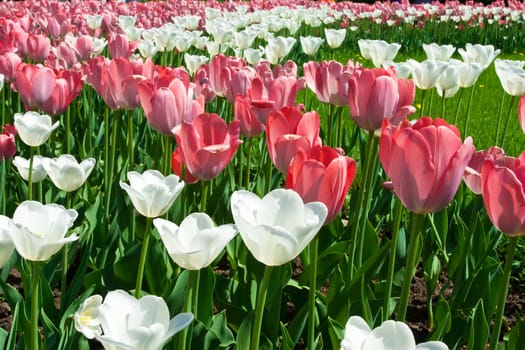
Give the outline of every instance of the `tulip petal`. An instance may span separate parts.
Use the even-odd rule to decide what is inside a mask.
[[[362,349],[371,349],[396,350],[400,349],[407,350],[412,350],[416,348],[414,337],[409,327],[405,323],[387,320],[380,326],[374,329],[362,344]]]
[[[359,316],[351,316],[347,322],[345,328],[344,338],[341,344],[341,349],[348,350],[362,350],[362,346],[366,339],[372,331],[364,319]]]

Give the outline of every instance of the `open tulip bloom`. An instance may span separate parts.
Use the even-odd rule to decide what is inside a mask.
[[[48,204],[44,205],[35,201],[23,201],[16,209],[11,220],[9,222],[9,234],[18,253],[25,259],[32,261],[45,261],[61,249],[64,244],[72,242],[79,238],[74,234],[66,236],[67,231],[72,225],[78,214],[74,209],[65,209],[63,206],[55,204]]]
[[[39,155],[33,156],[32,173],[32,182],[37,183],[43,180],[48,176],[42,164],[43,157]],[[19,156],[15,156],[13,160],[13,164],[17,169],[21,177],[26,181],[28,181],[29,177],[30,160]]]
[[[75,158],[75,157],[69,154],[64,154],[57,158],[42,158],[42,165],[45,171],[55,186],[61,190],[68,192],[71,192],[76,190],[82,186],[94,168],[96,162],[94,158],[88,158],[79,163]]]
[[[146,170],[143,174],[133,171],[127,173],[129,184],[120,181],[121,188],[126,191],[136,210],[142,215],[149,218],[159,217],[168,211],[171,206],[184,187],[184,182],[179,180],[178,176],[171,174],[165,177],[158,170]]]
[[[82,333],[87,339],[95,339],[102,343],[105,349],[112,350],[160,350],[171,337],[185,328],[193,321],[193,315],[189,313],[181,313],[170,319],[170,313],[165,301],[161,298],[153,295],[145,296],[138,300],[123,290],[116,290],[108,293],[103,302],[101,295],[94,295],[85,300],[74,315],[75,326],[76,330]]]
[[[24,114],[19,113],[15,113],[14,118],[14,125],[17,130],[19,136],[26,145],[36,147],[41,145],[46,142],[52,131],[54,131],[59,125],[58,121],[53,124],[50,116],[46,115],[42,115],[31,111]]]
[[[209,216],[205,213],[192,213],[185,218],[179,226],[165,219],[158,218],[153,221],[153,224],[158,231],[162,241],[167,250],[169,255],[177,265],[189,270],[199,270],[211,264],[225,247],[228,242],[236,236],[237,232],[235,226],[231,224],[223,225],[217,227]]]
[[[14,246],[9,234],[9,218],[3,215],[0,215],[0,268],[2,268],[7,262],[12,254],[14,250]]]
[[[364,320],[358,316],[351,316],[345,327],[344,337],[340,347],[341,350],[448,350],[448,346],[442,342],[436,341],[430,341],[416,345],[412,332],[408,326],[404,323],[391,320],[387,320],[378,327],[372,330]]]
[[[262,198],[248,191],[235,191],[231,198],[231,207],[234,220],[240,234],[248,249],[257,260],[268,266],[279,266],[297,257],[315,236],[325,221],[328,211],[326,205],[320,202],[304,203],[298,193],[292,190],[275,189]]]

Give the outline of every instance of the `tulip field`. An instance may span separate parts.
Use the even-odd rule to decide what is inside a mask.
[[[0,346],[6,349],[102,349],[115,350],[200,349],[483,350],[525,350],[525,242],[525,164],[525,3],[515,0],[486,3],[452,1],[412,4],[408,1],[367,3],[299,0],[295,1],[63,1],[0,1]]]

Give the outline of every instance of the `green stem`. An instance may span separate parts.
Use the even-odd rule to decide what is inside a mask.
[[[171,148],[171,141],[173,137],[169,135],[164,135],[163,138],[163,162],[162,169],[165,175],[171,173],[171,158],[173,151]],[[181,176],[183,178],[182,173]]]
[[[208,193],[209,191],[209,187],[210,181],[202,181],[202,191],[201,196],[200,211],[202,212],[206,212],[207,200]]]
[[[403,211],[403,206],[400,200],[396,199],[394,211],[394,215],[392,231],[392,237],[390,243],[390,252],[386,287],[385,294],[383,310],[383,322],[390,318],[390,302],[394,273],[396,256],[398,235],[399,231],[400,224]]]
[[[65,145],[65,153],[69,155],[71,151],[70,147],[70,143],[71,127],[70,117],[71,111],[70,113],[71,106],[67,108],[65,118],[65,135],[64,139]]]
[[[428,108],[428,112],[427,115],[432,115],[432,107],[434,95],[434,91],[433,88],[430,92],[430,99]]]
[[[501,330],[502,321],[504,316],[505,304],[507,297],[509,285],[512,264],[516,247],[518,242],[518,236],[514,237],[509,237],[509,242],[507,247],[507,251],[505,261],[504,269],[502,279],[502,283],[497,305],[496,318],[494,323],[494,327],[493,332],[491,336],[490,343],[490,350],[495,350],[497,346]]]
[[[419,247],[419,239],[421,236],[421,229],[424,222],[425,215],[413,213],[412,225],[410,235],[410,239],[408,247],[408,255],[407,255],[405,272],[398,311],[398,321],[404,322],[405,320],[407,310],[409,295],[411,287],[411,283],[414,276],[415,270],[419,256],[418,257]]]
[[[327,144],[333,147],[333,122],[334,116],[332,115],[333,111],[333,106],[330,104],[328,107],[328,111],[327,130]]]
[[[183,312],[189,313],[196,310],[195,303],[195,299],[198,298],[198,290],[197,292],[200,276],[200,270],[187,270],[188,276],[187,286],[185,294],[183,308]],[[179,343],[178,350],[184,350],[187,348],[191,348],[191,335],[189,340],[187,335],[190,334],[189,327],[181,331],[179,338]],[[187,345],[187,340],[189,341]]]
[[[424,104],[427,91],[428,90],[422,90],[421,105],[420,113],[419,117],[421,118],[423,116],[424,108]]]
[[[5,182],[6,184],[6,159],[2,158],[0,160],[0,187],[1,197],[0,195],[1,205],[0,214],[5,215],[6,213],[6,201],[7,199]]]
[[[342,147],[342,128],[343,130],[342,123],[342,116],[343,106],[339,106],[337,109],[336,115],[337,119],[337,134],[335,147]]]
[[[113,176],[114,168],[116,162],[117,152],[116,154],[117,144],[117,139],[119,128],[120,115],[115,110],[115,114],[113,117],[112,132],[111,139],[112,137],[111,144],[111,151],[109,167],[108,174],[108,184],[106,206],[106,217],[108,220],[108,226],[110,223],[109,217],[110,209],[110,203],[112,187]]]
[[[61,289],[64,293],[67,289],[67,281],[68,259],[68,246],[69,245],[65,244],[62,249],[62,259],[61,280]],[[67,192],[66,195],[66,209],[71,209],[72,207],[72,192]],[[66,305],[60,305],[63,307]]]
[[[316,283],[317,273],[317,267],[318,247],[319,239],[317,235],[312,241],[310,245],[310,283],[308,303],[308,338],[307,346],[308,344],[308,349],[313,350],[315,349],[315,329],[316,317],[317,313],[315,311],[315,300],[317,289]]]
[[[109,210],[110,190],[109,167],[110,163],[109,154],[110,147],[109,140],[109,133],[110,129],[109,124],[109,108],[107,107],[105,108],[104,125],[105,130],[104,133],[104,180],[105,194],[104,194],[106,201],[106,219],[109,219]]]
[[[472,208],[468,226],[467,236],[463,245],[460,245],[460,257],[459,262],[466,262],[467,252],[470,247],[472,240],[477,224],[477,218],[478,212],[483,202],[481,195],[476,195],[472,201]],[[469,276],[469,263],[464,263],[464,279],[466,280]],[[457,281],[457,275],[463,276],[463,274],[459,268],[456,268],[455,276],[453,276],[455,281]]]
[[[28,200],[32,200],[32,195],[33,191],[32,186],[33,168],[34,150],[35,152],[34,147],[30,147],[30,161],[29,165],[28,182]]]
[[[497,125],[495,138],[494,145],[499,145],[499,133],[501,122],[503,105],[505,96],[505,91],[502,91],[502,94],[498,111],[498,121]]]
[[[443,90],[442,92],[441,109],[441,118],[445,119],[445,110],[446,100],[445,93],[446,95],[446,90]]]
[[[453,124],[456,126],[459,113],[460,108],[463,95],[465,89],[464,88],[460,88],[458,101],[455,113],[455,115]],[[472,87],[471,89],[473,89]]]
[[[272,266],[265,266],[264,275],[261,283],[258,290],[255,317],[252,334],[251,345],[251,350],[259,350],[259,346],[264,309],[268,289],[268,285],[270,278]]]
[[[128,171],[132,170],[134,166],[134,142],[133,138],[134,136],[134,132],[133,111],[127,110],[128,120],[127,140],[128,156]]]
[[[269,192],[271,188],[272,177],[273,163],[271,157],[271,156],[268,151],[268,157],[266,173],[265,193],[265,194]]]
[[[465,120],[464,128],[463,133],[464,136],[467,136],[468,128],[468,124],[471,108],[471,103],[473,98],[474,92],[474,86],[472,86],[471,89],[467,106],[467,114]]]
[[[154,219],[147,217],[146,225],[144,233],[144,237],[142,245],[141,252],[138,269],[137,276],[135,291],[135,296],[137,299],[140,298],[145,265],[150,237],[152,220]]]
[[[513,109],[513,105],[516,98],[516,96],[511,96],[511,98],[508,112],[505,124],[503,131],[501,142],[501,145],[503,148],[504,144],[505,138],[510,120],[511,118],[511,113]]]
[[[36,350],[40,349],[40,336],[38,326],[39,312],[40,308],[39,303],[39,286],[40,262],[36,261],[33,261],[32,264],[33,269],[32,274],[32,289],[31,312],[31,350]]]
[[[246,190],[249,190],[250,184],[250,178],[251,158],[251,153],[253,145],[253,137],[249,137],[248,139],[247,146],[246,160],[247,162],[245,172],[245,179],[244,181]]]

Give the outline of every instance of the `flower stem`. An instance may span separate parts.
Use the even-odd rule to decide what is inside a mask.
[[[5,182],[6,184],[6,159],[4,158],[0,158],[0,191],[1,193],[0,198],[1,204],[0,213],[1,215],[5,215],[6,211],[6,199],[7,201]]]
[[[420,232],[424,222],[425,215],[413,213],[412,224],[410,235],[410,239],[408,247],[408,255],[407,255],[405,272],[398,311],[398,321],[404,322],[405,321],[411,284],[414,275],[417,262],[419,255],[418,256],[419,251],[421,232]]]
[[[493,332],[491,336],[490,343],[490,350],[495,350],[497,346],[501,330],[502,323],[508,291],[512,264],[516,247],[518,242],[518,236],[514,237],[509,237],[509,242],[507,247],[507,251],[505,261],[504,269],[502,279],[502,283],[497,305],[496,318],[494,323],[494,327]]]
[[[70,154],[71,150],[70,148],[71,122],[70,116],[71,112],[71,106],[69,106],[66,111],[65,118],[65,135],[64,139],[65,147],[65,152],[66,154]]]
[[[383,311],[383,322],[390,318],[390,302],[394,273],[396,256],[398,235],[401,218],[403,211],[403,206],[400,200],[396,199],[394,211],[394,215],[392,231],[392,237],[390,243],[390,252],[388,269],[387,280],[386,288],[385,293]]]
[[[247,148],[246,159],[247,165],[246,163],[245,176],[245,181],[244,179],[245,187],[248,191],[249,190],[250,182],[250,178],[251,158],[251,153],[253,145],[253,137],[248,137]]]
[[[187,286],[184,298],[183,311],[187,313],[192,312],[194,309],[196,312],[195,299],[198,299],[198,287],[200,276],[200,271],[187,270],[188,276]],[[191,349],[191,335],[187,345],[188,332],[190,335],[189,327],[182,330],[179,336],[179,343],[178,350],[185,350],[187,347]]]
[[[509,108],[505,124],[502,135],[501,142],[501,146],[503,147],[510,119],[511,119],[511,113],[513,109],[513,105],[516,98],[516,96],[511,96],[510,105],[509,103]]]
[[[463,94],[465,89],[464,88],[460,88],[458,102],[456,108],[454,120],[453,124],[455,125],[457,124],[457,120],[458,118],[459,112],[461,105]],[[470,88],[473,89],[473,88],[474,87]],[[468,116],[467,117],[468,119]]]
[[[164,135],[163,138],[163,159],[162,170],[166,176],[170,173],[171,163],[171,156],[173,151],[171,149],[171,142],[172,136],[168,135]],[[183,178],[183,176],[181,173],[181,177]]]
[[[496,133],[495,138],[494,145],[499,145],[499,133],[501,122],[503,105],[505,96],[505,91],[502,91],[502,94],[498,111],[498,121],[496,129]]]
[[[446,100],[445,93],[446,95],[446,90],[443,90],[442,94],[441,107],[441,118],[445,119],[445,114]]]
[[[272,267],[270,266],[265,266],[264,275],[258,290],[257,297],[256,309],[255,318],[253,326],[252,336],[251,343],[251,350],[259,350],[259,346],[264,309],[267,295],[268,285],[270,278]]]
[[[208,193],[209,191],[209,187],[210,181],[202,181],[202,189],[201,196],[200,211],[202,212],[206,212],[207,200]]]
[[[28,200],[32,200],[33,189],[32,188],[33,167],[34,151],[34,147],[30,147],[30,157],[29,164],[28,183]]]
[[[468,123],[471,109],[471,103],[473,98],[474,92],[474,86],[472,86],[471,89],[468,102],[467,105],[467,114],[465,120],[464,128],[463,133],[464,136],[467,136],[468,127]]]
[[[153,219],[148,217],[146,223],[145,232],[144,230],[144,235],[138,269],[137,276],[135,292],[135,296],[137,299],[140,298],[142,286],[142,282],[144,273],[145,263],[148,249],[151,230],[151,225]]]
[[[420,113],[419,117],[421,118],[423,116],[424,110],[424,104],[427,91],[428,90],[422,90],[421,105]]]
[[[67,281],[68,259],[68,246],[69,245],[65,244],[62,249],[62,259],[61,280],[61,290],[64,294],[67,289]],[[67,192],[66,195],[66,209],[71,209],[72,207],[72,192]],[[66,305],[60,305],[63,307]]]
[[[40,308],[39,303],[39,286],[40,262],[36,261],[32,261],[32,289],[31,312],[31,350],[36,350],[40,349],[40,336],[38,326],[39,312]]]
[[[314,343],[315,339],[315,323],[316,319],[315,304],[315,300],[317,289],[316,283],[317,273],[317,268],[318,246],[319,240],[317,235],[310,244],[310,283],[308,303],[308,341],[307,343],[308,349],[312,350],[316,348]]]

